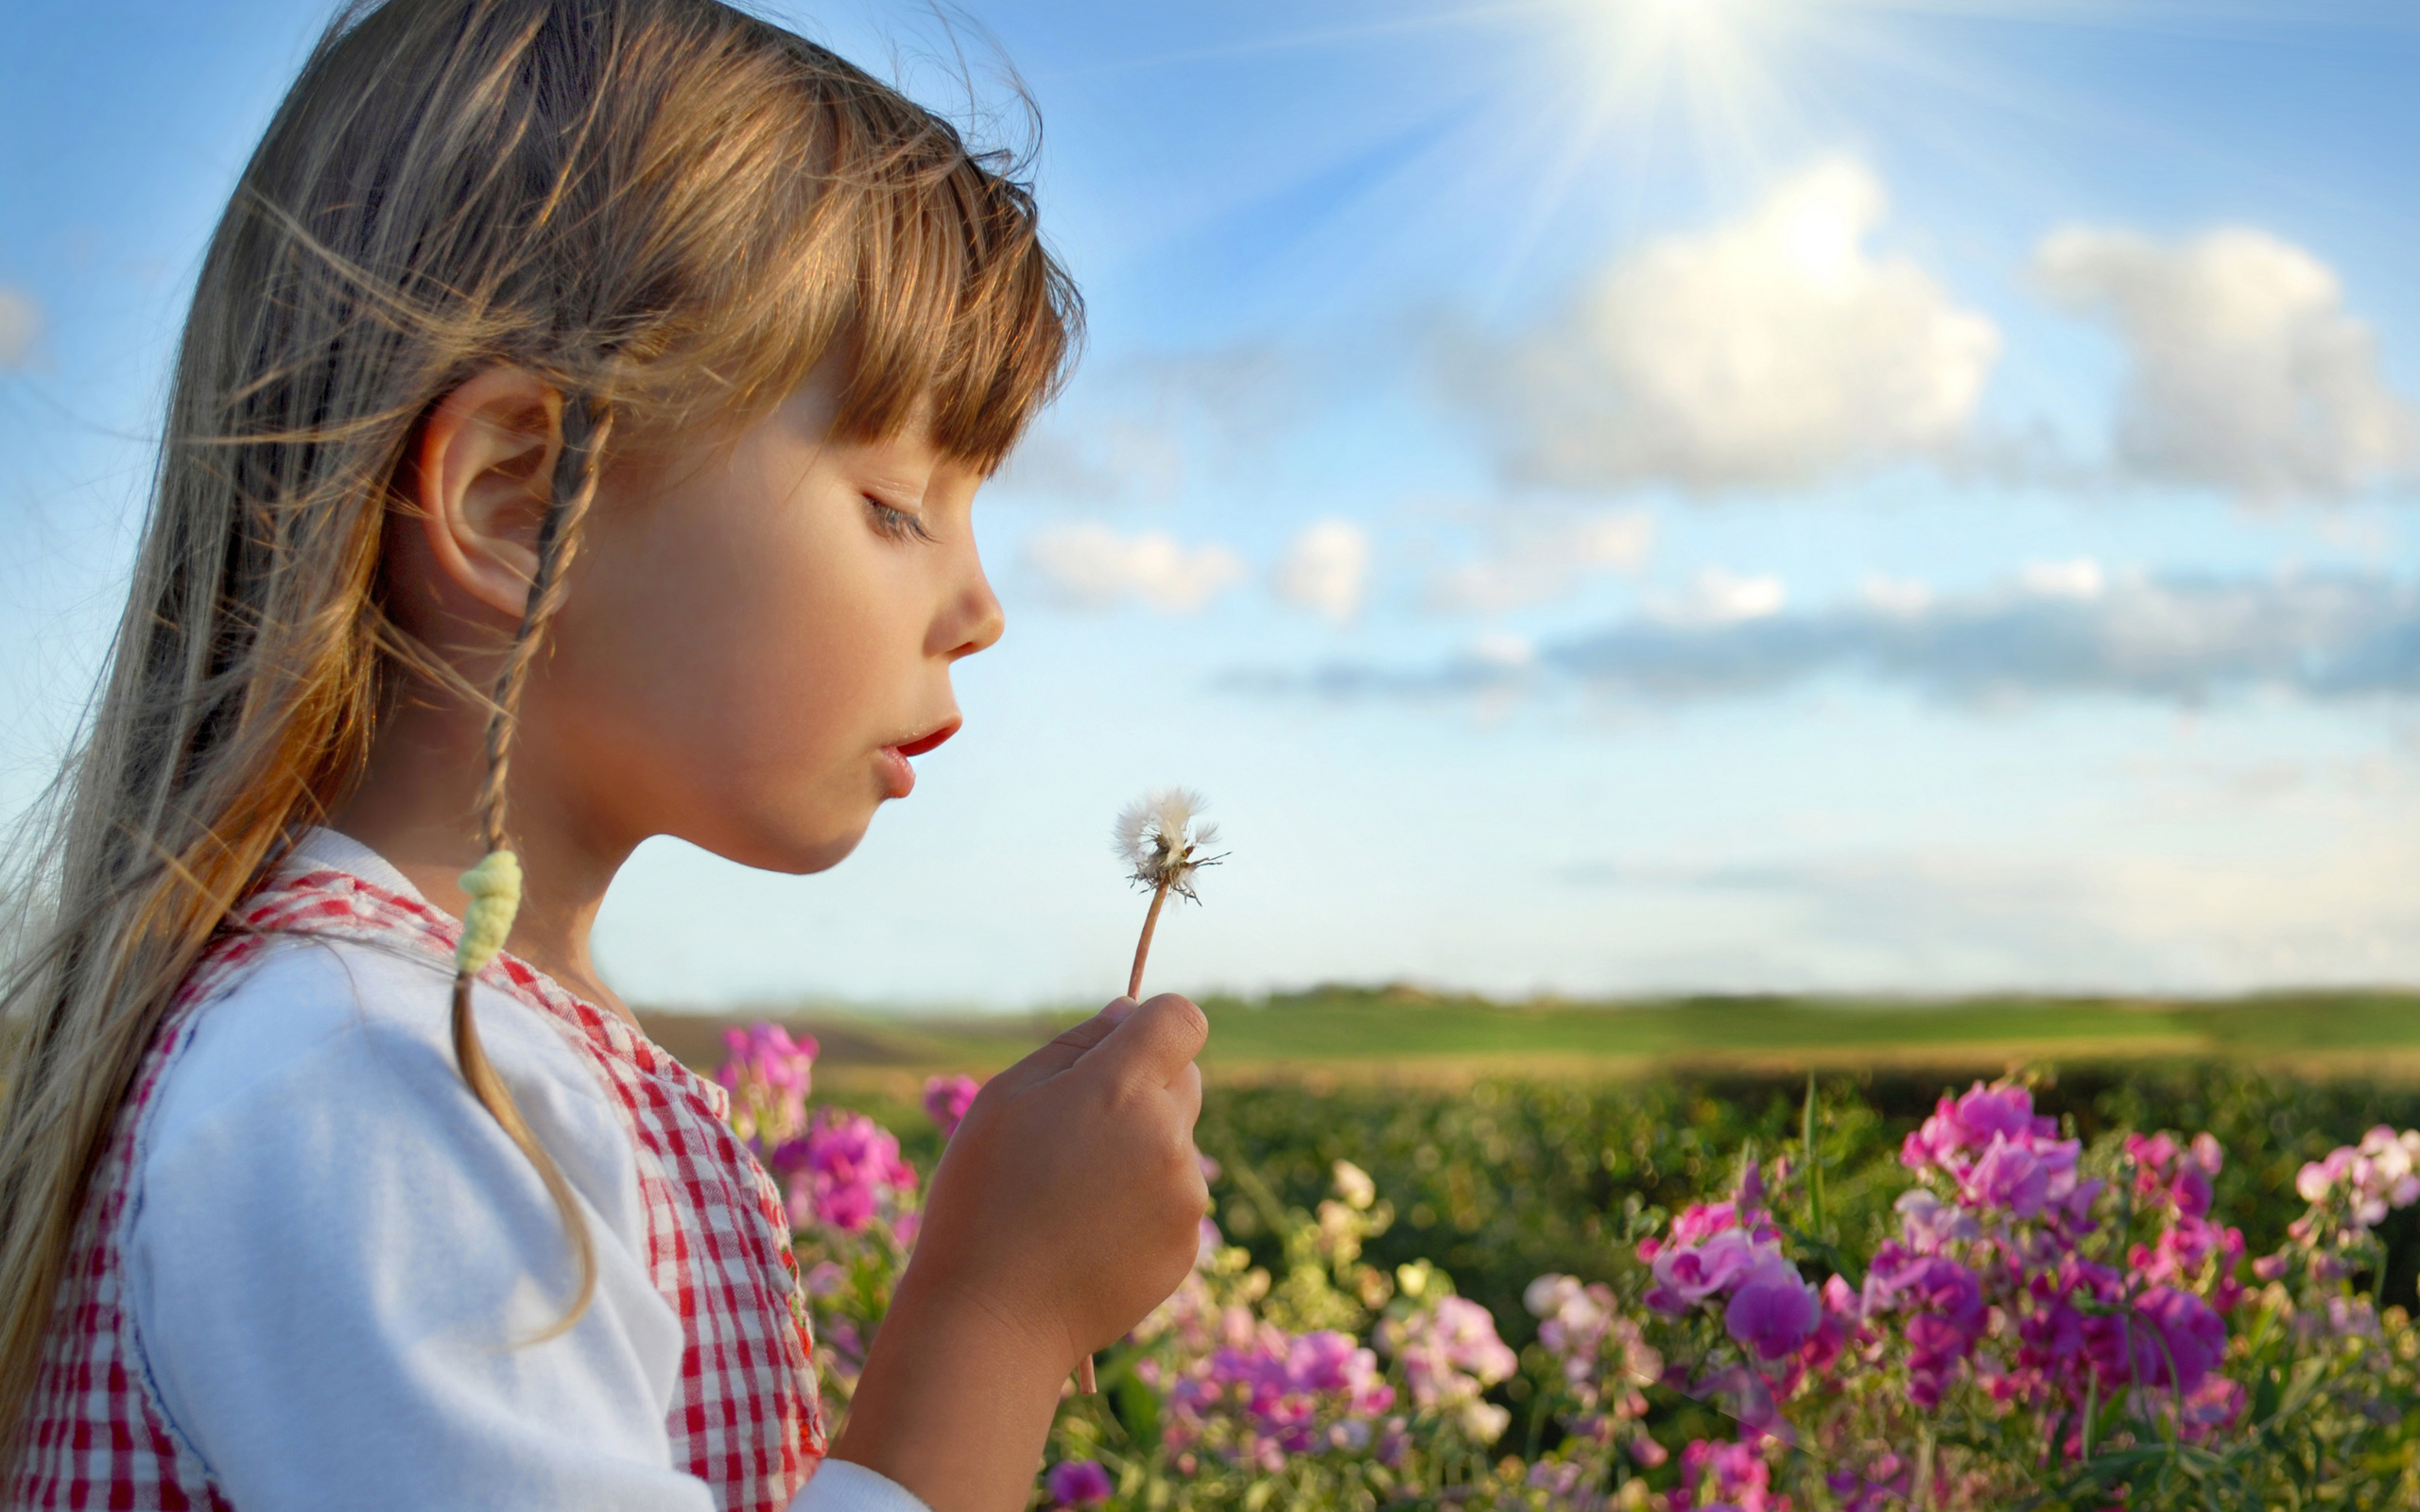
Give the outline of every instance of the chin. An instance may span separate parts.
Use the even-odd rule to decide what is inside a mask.
[[[719,857],[754,869],[791,875],[812,874],[827,870],[847,858],[864,839],[871,815],[850,826],[790,824],[735,824],[714,834],[679,836]]]

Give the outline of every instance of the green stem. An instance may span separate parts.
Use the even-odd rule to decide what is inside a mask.
[[[1816,1142],[1817,1084],[1814,1071],[1810,1068],[1802,1121],[1803,1159],[1806,1168],[1810,1231],[1821,1237],[1825,1231],[1821,1165]]]

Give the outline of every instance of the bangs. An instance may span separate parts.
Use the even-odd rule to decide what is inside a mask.
[[[929,398],[933,443],[941,452],[991,472],[1004,460],[1032,416],[1060,387],[1080,336],[1080,307],[1073,284],[1041,246],[1029,191],[973,157],[962,156],[938,180],[902,184],[868,218],[885,232],[864,238],[856,285],[861,292],[847,340],[848,370],[834,428],[851,439],[887,438],[907,423],[919,399]]]
[[[843,365],[833,435],[852,442],[896,437],[928,403],[933,443],[942,454],[991,473],[1007,456],[1035,413],[1058,391],[1081,343],[1081,298],[1041,240],[1033,197],[1008,153],[972,151],[950,124],[816,44],[767,27],[797,72],[776,91],[723,92],[752,103],[745,119],[733,119],[712,183],[718,203],[747,206],[714,242],[738,255],[685,270],[700,320],[683,341],[702,363],[668,366],[712,374],[727,414],[758,414],[799,387],[828,355]]]

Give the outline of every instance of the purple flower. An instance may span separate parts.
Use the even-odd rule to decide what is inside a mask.
[[[1953,1372],[1983,1332],[1988,1316],[1979,1279],[1973,1271],[1950,1259],[1911,1255],[1888,1240],[1879,1248],[1867,1277],[1862,1304],[1867,1316],[1898,1311],[1909,1314],[1900,1329],[1910,1345],[1908,1399],[1926,1411],[1937,1406]]]
[[[2031,1218],[2040,1211],[2048,1196],[2050,1172],[2030,1148],[1996,1133],[1984,1153],[1967,1172],[1962,1183],[1962,1194],[1968,1202],[1988,1209],[2003,1210],[2018,1219]]]
[[[1381,1380],[1374,1351],[1357,1346],[1351,1336],[1331,1331],[1293,1336],[1267,1323],[1253,1328],[1246,1319],[1238,1341],[1193,1363],[1168,1388],[1171,1447],[1181,1449],[1197,1441],[1214,1418],[1233,1422],[1239,1435],[1227,1449],[1239,1459],[1272,1474],[1283,1469],[1287,1456],[1368,1444],[1370,1424],[1393,1404],[1394,1392]]]
[[[1981,1228],[1972,1214],[1943,1201],[1930,1191],[1919,1186],[1903,1194],[1894,1203],[1894,1209],[1903,1215],[1903,1231],[1906,1245],[1921,1255],[1937,1253],[1948,1243],[1975,1240],[1981,1236]]]
[[[1761,1359],[1775,1360],[1799,1349],[1815,1330],[1821,1313],[1816,1291],[1803,1280],[1794,1266],[1775,1252],[1765,1255],[1736,1288],[1724,1314],[1724,1325],[1731,1337],[1753,1349]]]
[[[1105,1469],[1097,1462],[1085,1459],[1063,1461],[1051,1467],[1046,1477],[1046,1488],[1054,1503],[1063,1506],[1081,1508],[1098,1505],[1109,1500],[1115,1488]]]
[[[979,1084],[975,1078],[962,1074],[930,1076],[925,1086],[923,1099],[924,1107],[946,1142],[963,1120],[979,1090]]]
[[[2176,1287],[2163,1285],[2151,1288],[2136,1301],[2137,1333],[2148,1324],[2152,1339],[2151,1368],[2135,1377],[2146,1383],[2193,1392],[2219,1365],[2226,1349],[2225,1322],[2197,1295]]]

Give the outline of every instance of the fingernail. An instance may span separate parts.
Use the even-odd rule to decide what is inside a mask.
[[[1113,1023],[1121,1022],[1135,1010],[1137,1004],[1130,997],[1122,996],[1106,1005],[1100,1015]]]

